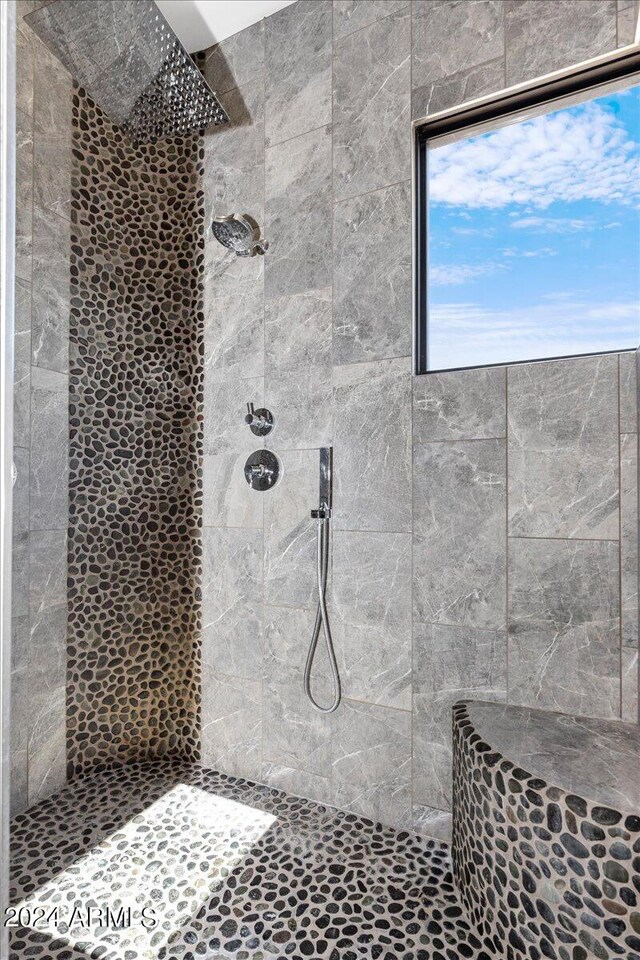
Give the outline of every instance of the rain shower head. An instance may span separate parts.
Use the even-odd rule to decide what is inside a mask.
[[[185,50],[153,0],[51,0],[24,18],[28,24],[65,67],[133,144],[154,143],[167,137],[184,136],[201,130],[209,125],[229,123],[229,117],[193,60]]]
[[[214,218],[212,224],[212,232],[219,243],[232,250],[239,256],[252,256],[265,253],[268,247],[268,242],[260,237],[260,229],[256,222],[247,215],[233,214]]]

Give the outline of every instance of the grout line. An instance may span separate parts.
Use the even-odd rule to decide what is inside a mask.
[[[617,410],[618,442],[618,487],[619,493],[618,526],[619,533],[618,566],[619,577],[618,592],[619,640],[619,717],[624,718],[623,685],[623,598],[622,579],[623,575],[622,564],[622,513],[623,509],[622,492],[622,450],[621,421],[621,390],[620,367],[620,356],[618,353],[617,362]]]
[[[412,0],[408,0],[405,6],[382,15],[373,20],[338,37],[333,36],[333,40],[334,44],[340,44],[344,41],[351,38],[356,34],[373,26],[393,16],[405,15],[407,10],[411,11]]]
[[[333,341],[334,321],[335,251],[335,168],[334,145],[335,138],[334,107],[335,94],[334,83],[334,36],[335,4],[331,3],[331,47],[330,66],[331,74],[330,105],[331,111],[330,178],[329,215],[331,219],[331,357],[332,362],[330,387],[331,391],[332,441],[334,426],[334,401],[335,395],[333,379],[334,347]],[[329,762],[328,784],[330,803],[335,804],[334,789],[334,752],[336,716],[333,712],[328,718],[329,740],[328,750]],[[334,531],[329,525],[329,601],[331,613],[333,612],[334,578]],[[331,477],[331,489],[332,499],[336,487],[335,478]],[[340,657],[338,651],[336,658],[340,670]],[[344,632],[340,637],[344,642]],[[332,473],[335,468],[332,462]],[[319,536],[318,529],[315,536]]]
[[[578,542],[601,543],[619,543],[620,541],[614,538],[605,538],[569,537],[533,536],[524,536],[510,535],[508,540],[518,540],[551,541],[569,543]]]
[[[510,674],[509,665],[509,609],[509,560],[510,556],[509,543],[510,539],[509,533],[509,424],[508,385],[508,367],[505,367],[504,374],[505,418],[505,667],[506,671],[505,686],[506,702],[509,703]]]
[[[334,201],[334,206],[340,206],[358,199],[380,193],[389,190],[393,187],[405,184],[411,185],[412,182],[411,177],[406,177],[401,179],[377,188],[360,193]]]
[[[418,440],[413,443],[414,448],[431,446],[433,444],[447,444],[470,443],[482,442],[489,441],[493,442],[506,440],[506,433],[501,436],[471,437],[456,437],[428,440]]]
[[[329,121],[282,140],[272,143],[267,143],[265,137],[265,157],[267,151],[277,148],[283,145],[302,138],[332,126],[332,121]]]
[[[443,627],[448,629],[453,628],[466,631],[468,633],[491,634],[502,633],[503,627],[479,627],[462,623],[456,623],[445,621],[436,621],[420,620],[413,618],[413,625],[416,627],[430,626],[437,627]]]
[[[262,497],[260,506],[261,524],[260,528],[261,538],[260,561],[261,565],[260,644],[260,754],[259,758],[261,777],[264,777],[265,753],[265,664],[266,654],[265,631],[266,581],[266,538],[264,497]],[[262,55],[262,67],[261,74],[263,95],[262,152],[262,214],[263,220],[262,229],[266,232],[267,204],[266,182],[267,120],[267,113],[269,109],[269,99],[267,93],[267,56],[266,43],[267,27],[263,19],[261,33]],[[262,293],[262,403],[266,405],[266,281],[268,266],[268,260],[263,266],[261,273]],[[262,442],[266,446],[267,441],[264,437]]]
[[[33,441],[32,431],[33,359],[33,263],[35,183],[35,143],[36,127],[35,123],[36,103],[36,87],[35,83],[36,53],[33,37],[29,37],[31,72],[31,90],[32,96],[30,121],[31,125],[31,166],[30,207],[30,277],[29,292],[30,296],[29,311],[29,355],[28,359],[29,371],[28,433],[29,439],[28,472],[27,480],[28,490],[28,524],[27,573],[27,624],[28,628],[26,661],[27,669],[27,682],[29,682],[32,671],[31,616],[31,604],[30,600],[31,588],[31,486],[32,458],[31,453]],[[30,782],[31,752],[31,708],[27,712],[26,785],[28,804],[32,801],[32,786]],[[66,778],[66,754],[65,756],[65,780]]]

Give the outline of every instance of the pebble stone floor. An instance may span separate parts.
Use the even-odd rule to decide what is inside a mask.
[[[130,765],[79,781],[15,818],[12,824],[12,903],[22,911],[15,919],[24,925],[11,930],[10,960],[152,960],[227,960],[271,960],[275,958],[349,960],[374,957],[383,960],[491,960],[465,919],[452,885],[448,846],[192,764],[157,762]],[[148,929],[142,923],[141,909],[153,908],[156,925]]]

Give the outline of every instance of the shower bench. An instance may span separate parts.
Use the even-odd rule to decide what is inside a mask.
[[[461,898],[472,922],[493,957],[514,960],[553,958],[560,960],[640,960],[640,727],[634,724],[586,719],[513,706],[467,701],[453,707],[454,772],[453,867]]]

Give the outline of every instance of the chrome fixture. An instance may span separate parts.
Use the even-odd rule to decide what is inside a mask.
[[[228,124],[229,117],[202,74],[152,0],[120,0],[116,3],[102,0],[56,0],[40,6],[25,18],[26,22],[98,105],[133,144],[154,143],[165,138],[196,133],[210,124]]]
[[[272,452],[264,449],[258,449],[247,458],[244,469],[245,479],[252,489],[260,491],[265,491],[273,487],[279,478],[280,466],[278,459]]]
[[[257,254],[264,254],[268,248],[268,242],[260,237],[260,229],[256,222],[249,215],[232,214],[213,218],[211,229],[216,239],[224,246],[232,250],[239,256],[253,256]]]
[[[273,428],[274,422],[273,414],[268,409],[264,408],[255,409],[253,403],[247,403],[247,414],[245,417],[245,422],[250,428],[254,435],[261,436],[265,436],[270,433]]]
[[[329,524],[330,526],[332,499],[332,447],[320,448],[319,497],[319,508],[311,511],[311,518],[317,520],[317,562],[316,569],[317,575],[318,603],[313,631],[304,671],[304,692],[315,709],[324,713],[332,713],[337,709],[341,701],[341,685],[326,606],[326,593],[328,574],[330,543]],[[334,684],[334,700],[329,706],[322,706],[315,700],[311,688],[311,674],[321,630],[322,628]]]

